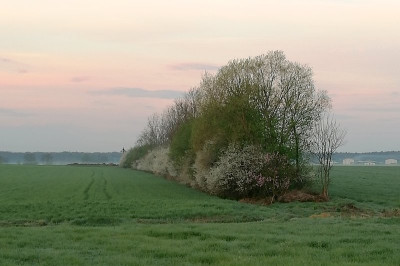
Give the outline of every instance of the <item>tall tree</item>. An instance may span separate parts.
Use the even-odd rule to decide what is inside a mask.
[[[318,169],[317,174],[320,180],[322,186],[322,190],[321,194],[327,199],[330,197],[328,192],[330,181],[330,171],[333,164],[332,160],[332,156],[340,146],[344,144],[346,133],[346,131],[340,127],[339,123],[329,114],[325,114],[314,126],[313,135],[312,147],[312,151],[318,160]]]

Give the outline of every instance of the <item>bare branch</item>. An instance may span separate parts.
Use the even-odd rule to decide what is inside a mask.
[[[319,169],[318,173],[322,186],[322,195],[328,198],[328,189],[330,181],[330,176],[329,174],[332,167],[332,157],[338,148],[344,144],[345,137],[346,135],[346,131],[342,129],[337,121],[329,114],[324,114],[321,118],[314,126],[313,130],[312,147],[312,151],[316,157],[318,161],[319,165]]]

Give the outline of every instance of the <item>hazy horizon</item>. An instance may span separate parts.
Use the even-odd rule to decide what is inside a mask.
[[[193,1],[173,0],[168,2],[153,0],[144,2],[123,0],[119,1],[100,0],[56,2],[43,0],[34,1],[21,0],[3,3],[0,14],[0,151],[23,152],[60,152],[64,151],[93,152],[112,152],[132,147],[151,113],[160,112],[186,91],[198,85],[205,70],[212,73],[232,59],[264,54],[272,50],[282,50],[289,60],[309,65],[313,69],[316,88],[327,90],[332,100],[334,113],[338,121],[348,132],[345,145],[338,151],[351,152],[400,151],[400,15],[400,2],[393,0],[340,0],[238,1]]]

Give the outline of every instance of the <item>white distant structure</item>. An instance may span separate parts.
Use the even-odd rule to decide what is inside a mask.
[[[395,159],[388,159],[386,160],[385,161],[385,165],[391,165],[396,164],[399,162]]]
[[[343,161],[343,165],[350,165],[354,164],[355,160],[354,162],[354,159],[350,158],[345,158]]]
[[[367,162],[364,162],[364,165],[367,166],[372,166],[376,165],[376,163],[371,161]]]

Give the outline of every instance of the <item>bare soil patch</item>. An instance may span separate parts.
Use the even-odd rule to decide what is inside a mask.
[[[261,205],[262,205],[266,206],[271,204],[272,202],[272,197],[268,197],[266,198],[244,198],[239,200],[239,202],[252,204]]]
[[[321,195],[308,193],[304,191],[298,190],[292,190],[279,197],[278,201],[281,202],[287,203],[296,201],[303,202],[324,202],[328,201],[328,199]]]
[[[392,210],[385,210],[382,212],[382,216],[385,217],[400,217],[400,209],[394,209]]]
[[[343,216],[352,217],[370,217],[374,215],[374,213],[370,211],[362,209],[357,207],[353,204],[352,203],[349,203],[339,206],[338,210],[339,210],[341,215]]]
[[[328,199],[320,195],[316,194],[312,194],[304,191],[298,190],[292,190],[279,197],[276,201],[278,202],[285,203],[296,202],[294,201],[303,202],[324,202],[328,201]],[[274,202],[271,197],[268,197],[264,198],[244,198],[239,200],[239,202],[261,205],[269,205]]]
[[[319,214],[314,214],[309,217],[311,218],[325,218],[332,217],[332,214],[328,212],[324,212]]]

